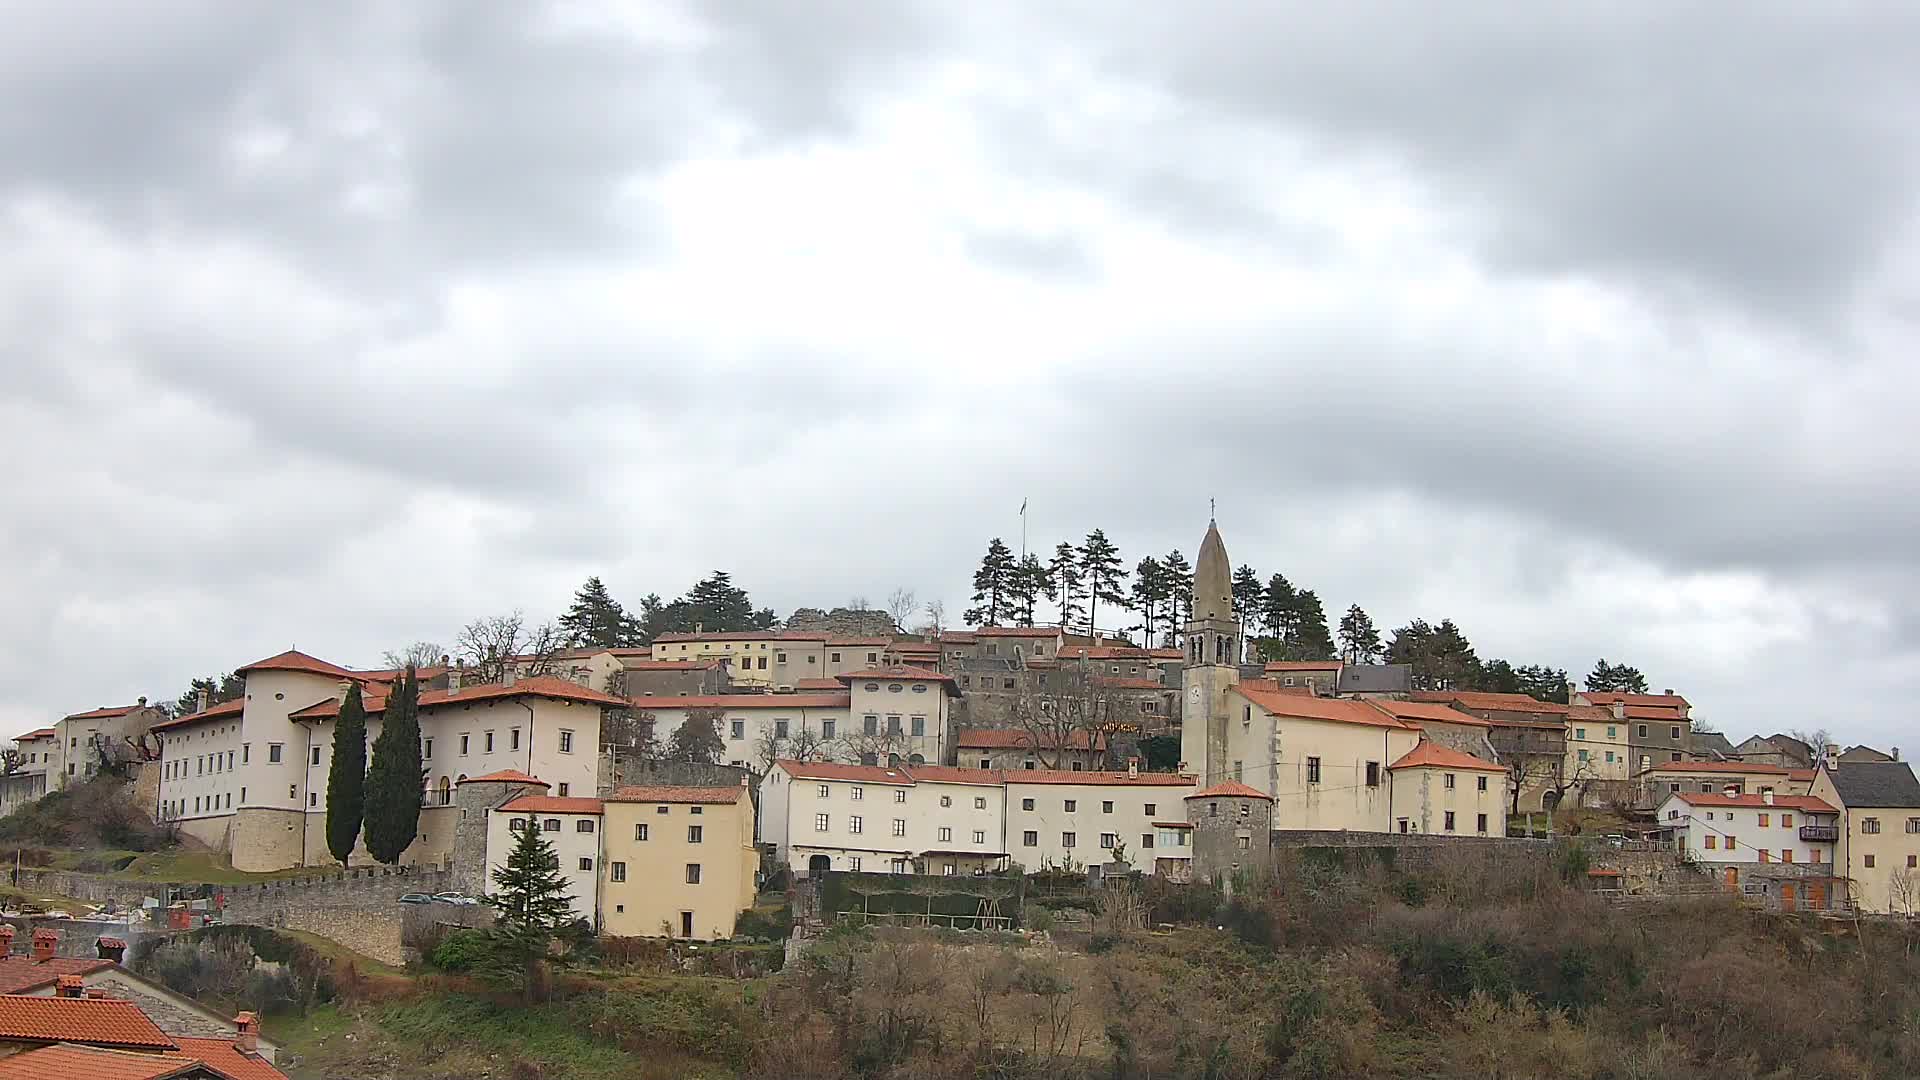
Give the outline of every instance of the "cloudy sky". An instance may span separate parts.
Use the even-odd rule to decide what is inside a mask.
[[[348,665],[496,610],[552,615],[590,572],[630,603],[722,567],[778,612],[909,587],[957,612],[988,536],[1018,537],[1023,496],[1036,548],[1104,527],[1128,559],[1197,545],[1213,498],[1232,557],[1398,624],[1454,617],[1482,655],[1587,670],[1597,656],[1632,662],[1732,735],[1824,724],[1851,741],[1920,745],[1920,434],[1920,137],[1920,17],[1905,5],[1701,4],[1410,5],[741,3],[49,4],[0,3],[0,505],[0,722],[21,731],[82,707],[178,694],[188,679],[295,646]]]

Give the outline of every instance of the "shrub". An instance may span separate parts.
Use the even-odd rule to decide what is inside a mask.
[[[492,936],[483,930],[463,929],[450,932],[428,955],[429,964],[441,970],[456,972],[471,971],[486,965],[492,960],[494,952]]]
[[[744,910],[737,916],[734,934],[735,938],[755,938],[782,941],[791,936],[793,923],[791,907],[783,905],[778,907],[757,907]]]

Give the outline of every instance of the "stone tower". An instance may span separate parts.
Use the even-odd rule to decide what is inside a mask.
[[[1273,797],[1244,784],[1230,780],[1200,790],[1186,798],[1187,820],[1192,826],[1193,871],[1197,879],[1218,882],[1231,896],[1234,880],[1243,875],[1256,881],[1265,876],[1272,864],[1270,835],[1273,825]]]
[[[1232,607],[1230,562],[1215,523],[1211,520],[1196,562],[1190,621],[1185,626],[1187,649],[1183,674],[1182,751],[1184,770],[1196,774],[1202,788],[1229,779],[1227,737],[1231,705],[1227,698],[1229,689],[1237,683],[1241,627]]]

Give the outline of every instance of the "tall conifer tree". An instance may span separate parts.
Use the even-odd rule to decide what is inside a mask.
[[[366,783],[364,836],[369,853],[380,862],[393,865],[416,837],[425,781],[418,718],[418,683],[416,670],[409,667],[387,698],[382,731],[375,741]]]
[[[342,703],[336,721],[327,790],[326,836],[330,853],[343,865],[348,862],[362,828],[367,767],[366,718],[359,683],[352,683]]]

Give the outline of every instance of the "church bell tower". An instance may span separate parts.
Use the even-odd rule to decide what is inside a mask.
[[[1238,682],[1241,626],[1233,610],[1230,563],[1215,522],[1211,520],[1196,562],[1190,619],[1185,625],[1186,653],[1183,675],[1182,754],[1185,770],[1197,776],[1203,788],[1231,778],[1228,757],[1228,723],[1232,710],[1227,691]]]

